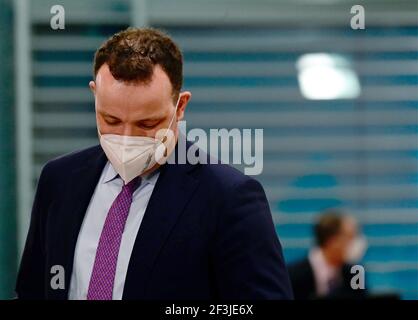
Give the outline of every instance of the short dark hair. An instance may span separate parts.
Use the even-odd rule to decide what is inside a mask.
[[[173,90],[173,95],[176,99],[181,89],[183,80],[183,59],[182,54],[179,48],[168,35],[159,30],[151,28],[129,28],[115,34],[103,43],[100,48],[96,51],[94,58],[94,79],[103,64],[107,64],[111,73],[115,79],[127,82],[149,83],[151,81],[154,68],[157,64],[161,67],[167,75],[171,83]]]
[[[321,247],[331,238],[337,235],[341,231],[341,227],[345,216],[343,213],[338,210],[334,209],[329,209],[322,213],[314,227],[314,233],[316,242],[319,247]]]

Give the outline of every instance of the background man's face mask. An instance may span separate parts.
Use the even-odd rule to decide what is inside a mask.
[[[174,149],[175,145],[175,135],[170,129],[175,117],[180,97],[176,104],[175,111],[168,127],[168,128],[159,130],[154,138],[142,136],[129,136],[110,134],[101,134],[98,127],[98,134],[101,145],[108,159],[111,163],[115,170],[126,183],[132,180],[154,166],[157,163],[164,164],[171,153]]]
[[[346,250],[345,259],[347,263],[349,263],[353,264],[360,261],[363,257],[367,249],[367,242],[366,238],[362,235],[360,235],[351,241]]]

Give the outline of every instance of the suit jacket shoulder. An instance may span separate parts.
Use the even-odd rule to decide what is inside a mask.
[[[313,298],[316,292],[314,275],[313,270],[308,258],[301,259],[303,260],[295,262],[289,266],[288,270],[294,293],[295,300],[304,300]]]

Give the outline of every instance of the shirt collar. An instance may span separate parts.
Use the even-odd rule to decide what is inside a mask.
[[[108,161],[104,169],[105,170],[104,175],[104,179],[103,177],[102,183],[107,183],[116,179],[121,179],[119,175],[114,168],[110,162]],[[141,184],[146,183],[148,183],[154,186],[158,178],[160,169],[159,168],[151,172],[141,176]]]
[[[103,177],[102,183],[107,183],[115,179],[119,176],[118,174],[113,167],[109,161],[108,161],[105,166],[104,171],[104,179]]]
[[[312,265],[313,264],[318,269],[328,273],[332,273],[336,271],[336,267],[335,267],[331,265],[327,262],[323,253],[321,249],[317,247],[311,250],[309,254],[309,259]]]

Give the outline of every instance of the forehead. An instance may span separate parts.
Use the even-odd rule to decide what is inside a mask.
[[[155,66],[151,80],[145,83],[135,82],[126,82],[115,79],[111,73],[107,64],[104,64],[99,70],[96,77],[96,96],[100,101],[100,103],[106,106],[110,105],[115,106],[122,105],[127,108],[134,107],[140,105],[163,105],[172,101],[172,87],[169,78],[159,65]]]

